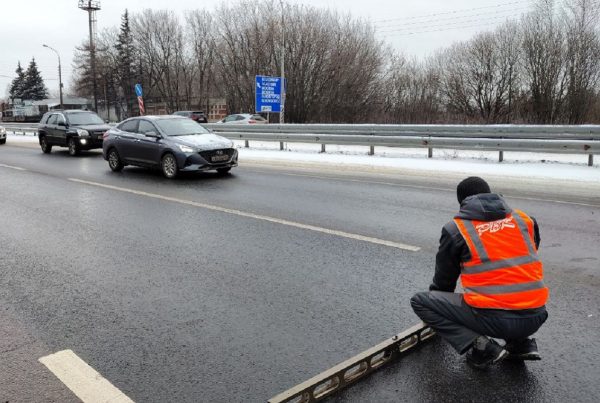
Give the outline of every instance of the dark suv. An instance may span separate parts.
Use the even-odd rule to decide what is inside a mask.
[[[102,148],[103,140],[103,134],[111,128],[94,112],[81,110],[57,110],[45,113],[39,124],[38,133],[40,147],[44,153],[50,153],[53,146],[68,147],[70,155],[75,156],[82,150],[86,150]]]

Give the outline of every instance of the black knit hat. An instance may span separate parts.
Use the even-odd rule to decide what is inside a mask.
[[[484,193],[491,193],[490,187],[486,181],[479,177],[468,177],[459,183],[457,187],[457,194],[458,202],[462,203],[463,200],[469,196]]]

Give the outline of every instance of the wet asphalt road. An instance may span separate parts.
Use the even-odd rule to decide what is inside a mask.
[[[74,158],[59,150],[44,156],[37,148],[0,146],[0,164],[27,169],[23,171],[0,166],[0,402],[78,401],[37,359],[63,349],[71,349],[133,400],[140,402],[261,402],[418,322],[409,305],[409,296],[429,286],[440,228],[457,209],[453,188],[458,178],[445,175],[430,177],[380,175],[243,164],[226,178],[211,174],[189,175],[171,182],[156,173],[131,167],[115,175],[96,151]],[[473,370],[438,338],[330,400],[335,402],[442,401],[595,401],[600,391],[600,195],[597,188],[574,183],[490,181],[512,204],[536,217],[540,223],[547,282],[551,290],[550,319],[537,335],[543,361],[524,365],[504,363],[484,373]],[[171,201],[70,181],[69,177],[142,192],[419,246],[421,251],[412,252]]]

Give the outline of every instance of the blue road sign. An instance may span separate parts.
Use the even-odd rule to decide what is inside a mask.
[[[255,109],[257,113],[264,112],[272,112],[276,113],[281,112],[281,77],[256,76],[255,87]]]
[[[143,95],[142,87],[141,84],[135,84],[135,92],[137,97],[142,97]]]

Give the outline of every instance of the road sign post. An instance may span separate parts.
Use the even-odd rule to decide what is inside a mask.
[[[143,98],[143,90],[141,84],[135,84],[134,88],[138,101],[139,111],[141,117],[145,114],[145,108]]]
[[[284,88],[281,87],[282,81],[280,77],[259,76],[256,76],[255,87],[255,109],[256,113],[281,113],[282,109],[282,93],[284,93]]]

